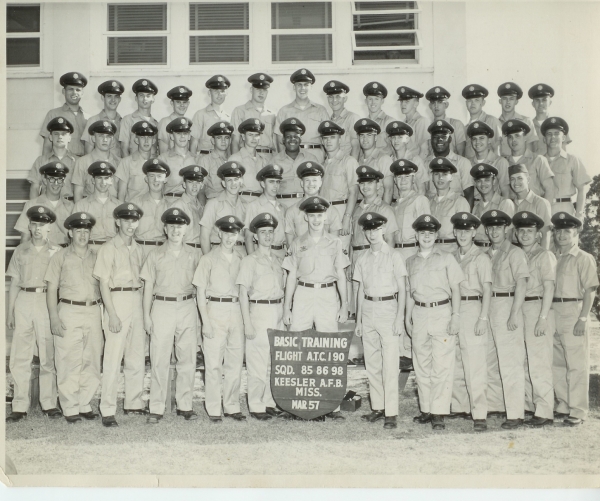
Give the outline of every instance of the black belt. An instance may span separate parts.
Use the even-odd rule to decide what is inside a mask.
[[[306,283],[302,281],[298,281],[298,285],[309,288],[326,288],[331,287],[335,285],[335,282],[325,283],[315,283],[317,284],[310,283]]]
[[[239,302],[239,298],[235,297],[207,297],[208,301],[219,302],[231,303],[235,303]]]
[[[199,154],[209,154],[212,152],[209,150],[199,150]]]
[[[175,297],[167,297],[158,295],[154,295],[154,299],[171,302],[178,302],[185,301],[191,299],[195,297],[194,294],[189,294],[185,296]]]
[[[524,301],[536,301],[544,299],[540,296],[533,296],[531,297],[526,297],[525,296]]]
[[[436,238],[435,243],[440,243],[444,244],[451,243],[456,243],[457,241],[455,238],[453,239],[437,239]]]
[[[65,243],[61,244],[58,244],[60,247],[65,248],[69,246],[69,243]]]
[[[514,292],[492,292],[492,297],[514,297]]]
[[[386,301],[393,300],[397,299],[397,292],[396,294],[388,296],[378,297],[372,297],[365,294],[364,297],[367,300],[375,302]]]
[[[256,152],[263,153],[272,153],[273,151],[273,149],[272,148],[264,147],[257,147],[256,150]]]
[[[346,204],[348,201],[348,199],[344,199],[346,200],[339,200],[330,202],[330,205],[339,205]]]
[[[564,198],[560,198],[554,199],[554,203],[570,202],[572,201],[570,197],[566,197]]]
[[[321,145],[309,144],[301,144],[300,147],[306,149],[321,149],[322,146]]]
[[[249,300],[250,303],[257,304],[279,304],[283,302],[283,298],[278,298],[280,299],[272,300]]]
[[[480,247],[490,247],[492,245],[491,242],[474,241],[475,245],[476,245]]]
[[[45,287],[36,288],[28,287],[30,288],[25,288],[21,287],[21,291],[33,293],[45,293],[47,292],[47,288]]]
[[[461,300],[464,301],[478,301],[482,299],[482,296],[461,296]]]
[[[70,201],[74,201],[74,197],[72,196],[64,196],[63,198]]]
[[[239,195],[251,196],[260,197],[262,193],[255,192],[249,191],[241,191],[240,190]]]
[[[304,193],[294,193],[290,194],[277,194],[276,197],[280,199],[289,199],[300,198],[304,197]]]
[[[117,287],[113,288],[110,288],[110,291],[113,292],[130,292],[137,291],[141,289],[141,287]]]
[[[582,301],[582,299],[576,298],[558,298],[554,297],[552,301],[554,303],[558,302],[562,303],[567,302],[571,302]]]
[[[186,243],[188,246],[195,248],[201,248],[201,244],[197,243],[193,243],[190,242]]]
[[[356,251],[369,249],[370,247],[370,245],[363,245],[361,246],[352,246],[352,250]]]
[[[418,301],[414,301],[417,306],[429,308],[430,307],[435,307],[443,305],[450,303],[450,299],[446,299],[440,301],[428,303],[423,303]]]
[[[412,243],[402,244],[397,243],[393,246],[396,248],[410,248],[418,246],[418,243],[414,242],[416,243]]]
[[[215,246],[220,245],[220,242],[211,242],[211,246]],[[244,242],[237,240],[239,241],[236,241],[235,245],[244,245]]]
[[[279,245],[271,245],[271,249],[276,250],[280,250],[284,249],[285,245],[286,244],[283,244]]]
[[[83,306],[93,306],[97,305],[102,304],[102,299],[98,299],[93,301],[86,301],[88,302],[82,301],[73,301],[66,299],[60,298],[59,301],[60,302],[72,305]]]
[[[165,196],[178,197],[182,197],[183,193],[169,193],[165,194]]]
[[[88,243],[94,245],[101,245],[107,242],[105,241],[107,240],[89,240]]]
[[[143,245],[150,245],[159,246],[164,244],[164,241],[154,241],[156,240],[150,241],[140,240],[136,240],[137,243]]]

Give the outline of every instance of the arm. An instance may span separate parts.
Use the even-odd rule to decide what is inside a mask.
[[[461,142],[456,144],[456,151],[459,155],[464,157],[465,156],[464,154],[466,147],[466,139],[465,141],[461,141]]]
[[[84,190],[83,186],[77,185],[74,184],[73,186],[74,202],[76,203],[82,199],[83,199],[83,194]]]
[[[351,234],[352,218],[352,214],[354,210],[356,204],[358,192],[358,185],[354,184],[356,185],[351,186],[349,192],[348,201],[346,205],[346,210],[343,217],[342,225],[342,229],[339,233],[343,236]]]
[[[210,237],[211,229],[205,226],[202,226],[201,229],[200,238],[200,242],[203,255],[205,255],[209,253],[211,249]]]
[[[214,332],[210,320],[208,313],[206,295],[206,285],[202,285],[200,286],[196,286],[197,300],[198,310],[199,310],[202,322],[202,335],[211,340],[214,336]]]
[[[195,155],[196,157],[198,148],[199,140],[193,136],[192,136],[190,140],[190,152],[194,157]]]
[[[84,152],[86,155],[90,153],[91,153],[94,148],[94,143],[93,143],[90,141],[83,141],[84,143]]]
[[[246,248],[247,253],[250,254],[255,251],[254,234],[247,228],[246,228],[244,233],[244,237]]]
[[[553,332],[548,331],[547,318],[552,305],[552,301],[554,293],[555,285],[553,280],[545,280],[543,284],[543,295],[542,306],[539,318],[536,324],[534,334],[537,337],[547,335],[553,335]]]
[[[283,320],[285,325],[290,326],[292,323],[292,313],[291,308],[292,302],[297,284],[297,270],[295,269],[289,270],[285,289],[284,308],[284,313]]]
[[[360,151],[360,146],[358,138],[352,138],[351,141],[351,156],[358,160],[358,156]]]
[[[579,316],[588,318],[596,293],[596,285],[585,290],[582,304],[582,308]],[[574,335],[579,337],[585,334],[587,322],[584,322],[578,319],[574,327]]]
[[[153,324],[150,313],[152,305],[153,297],[154,284],[144,282],[143,301],[143,316],[144,328],[148,334],[148,335],[153,336]]]
[[[483,284],[483,291],[482,304],[479,317],[475,325],[475,335],[480,336],[486,333],[488,329],[489,320],[488,316],[491,299],[491,282],[487,282]]]
[[[294,239],[295,238],[293,234],[289,233],[285,233],[287,244],[287,246],[288,250],[291,246]]]
[[[552,204],[555,198],[555,194],[556,190],[553,177],[549,177],[541,181],[542,186],[544,190],[544,198]]]
[[[241,148],[241,136],[238,132],[234,132],[232,135],[230,146],[232,154],[238,152]]]
[[[280,152],[284,150],[283,142],[282,140],[282,136],[278,134],[275,134],[276,140],[276,144],[277,152]]]
[[[404,310],[406,302],[406,281],[403,277],[402,279],[397,279],[398,291],[398,299],[396,316],[395,321],[393,327],[393,336],[399,336],[403,334],[405,330],[405,321]]]
[[[42,155],[47,155],[51,153],[52,149],[52,143],[49,138],[50,137],[44,137],[43,145],[42,150]]]
[[[27,232],[21,232],[21,238],[20,242],[23,243],[28,241],[31,240],[31,235],[29,231],[25,231]]]
[[[7,320],[6,324],[9,330],[15,329],[15,311],[14,313],[16,299],[19,292],[20,291],[19,280],[13,277],[11,280],[10,289],[9,287],[8,303]]]
[[[338,312],[337,319],[338,323],[343,323],[347,321],[348,315],[347,289],[346,284],[346,280],[343,280],[346,276],[344,267],[336,265],[336,273],[338,277],[343,277],[336,280],[337,287],[340,297],[341,304]]]
[[[363,283],[359,281],[359,286],[357,299],[356,310],[356,322],[355,333],[357,337],[362,337],[363,333],[362,320],[362,308],[364,300],[364,290]]]
[[[103,302],[105,308],[109,316],[109,328],[110,332],[117,333],[121,331],[122,327],[122,323],[115,310],[109,285],[109,280],[104,278],[100,280],[100,289]]]
[[[474,190],[475,190],[474,186],[470,186],[463,191],[464,196],[468,202],[470,207],[470,210],[472,210],[475,202],[475,195]]]
[[[384,192],[383,199],[386,203],[391,204],[393,196],[394,186],[393,176],[388,176],[384,177],[383,182]]]
[[[552,233],[550,225],[546,225],[541,231],[541,239],[540,244],[545,250],[549,250],[550,248],[551,239]],[[514,227],[511,227],[511,230],[514,234]],[[512,241],[512,233],[510,237]]]
[[[413,327],[412,324],[412,313],[414,306],[414,300],[410,292],[410,280],[408,276],[406,276],[405,283],[406,312],[405,313],[405,325],[408,335],[412,338]]]
[[[508,330],[513,331],[517,329],[519,323],[518,316],[523,314],[521,308],[525,298],[527,278],[519,278],[516,283],[516,287],[514,293],[514,298],[513,303],[507,324]]]
[[[245,333],[246,338],[251,340],[256,337],[256,332],[253,326],[250,318],[249,303],[248,293],[247,288],[243,285],[239,285],[239,297],[241,310],[244,323]]]
[[[63,337],[66,327],[59,318],[58,311],[58,283],[47,282],[47,305],[49,313],[51,331],[53,336]]]
[[[589,189],[589,184],[583,184],[581,185],[576,185],[577,191],[576,202],[575,206],[576,214],[581,219],[583,220],[585,208],[585,202],[587,193]]]
[[[461,300],[460,287],[459,282],[455,284],[451,285],[452,314],[450,322],[448,326],[448,334],[452,336],[457,335],[460,329],[460,308]]]
[[[39,182],[31,182],[30,185],[29,196],[30,201],[38,196],[39,196],[41,186]]]
[[[121,180],[119,180],[118,185],[117,198],[124,203],[126,195],[127,191],[127,183]]]
[[[129,150],[129,146],[128,142],[124,141],[120,141],[120,146],[122,154],[122,158],[124,158],[130,154]]]

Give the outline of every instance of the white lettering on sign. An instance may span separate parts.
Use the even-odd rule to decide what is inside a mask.
[[[347,342],[348,342],[346,338],[314,337],[303,337],[302,342],[303,348],[330,348],[345,349],[347,346]]]
[[[296,388],[296,396],[309,397],[320,397],[321,395],[320,390],[317,388]]]
[[[298,343],[297,345],[298,338],[294,336],[275,336],[274,339],[274,346],[290,347],[294,347],[298,348]]]
[[[316,387],[315,379],[311,378],[305,378],[275,377],[275,386],[284,386],[307,387]]]
[[[276,351],[275,354],[275,360],[290,361],[302,361],[302,352],[298,351],[297,352],[289,351]]]
[[[309,410],[318,410],[320,401],[294,400],[292,400],[292,409]]]
[[[278,374],[286,374],[293,375],[294,371],[293,366],[289,365],[276,365],[275,368],[275,373]]]

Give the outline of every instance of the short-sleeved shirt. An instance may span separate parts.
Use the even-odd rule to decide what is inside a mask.
[[[377,148],[372,148],[367,156],[361,148],[358,158],[359,165],[366,165],[384,174],[384,177],[389,177],[393,175],[390,169],[390,165],[393,163],[391,156],[384,150]]]
[[[270,163],[270,159],[264,157],[258,154],[254,158],[246,148],[241,148],[239,151],[231,155],[227,160],[241,164],[246,170],[243,177],[244,185],[242,191],[262,192],[262,188],[256,176],[261,169]]]
[[[200,221],[203,215],[204,207],[196,197],[192,197],[185,192],[181,197],[175,199],[169,208],[178,208],[184,211],[190,218],[191,222],[183,239],[184,243],[193,243],[200,244]]]
[[[409,148],[419,151],[423,143],[427,143],[430,139],[430,135],[428,131],[428,128],[430,124],[429,119],[423,116],[417,111],[415,111],[411,118],[406,117],[405,123],[412,127],[413,130],[413,134],[410,138],[409,143]]]
[[[44,243],[40,250],[37,250],[32,241],[28,241],[18,245],[12,256],[6,272],[6,275],[11,277],[14,284],[24,288],[38,288],[47,286],[44,279],[51,257],[61,249],[61,248],[48,242]]]
[[[452,118],[447,117],[443,119],[446,121],[453,127],[454,131],[451,136],[451,144],[450,142],[451,151],[458,153],[457,145],[461,143],[466,141],[466,129],[464,124],[459,120]],[[433,151],[431,145],[431,134],[427,142],[427,155],[432,157]]]
[[[165,117],[158,121],[158,135],[157,140],[165,142],[170,150],[174,147],[174,142],[170,138],[170,134],[166,130],[167,125],[172,121],[176,119],[182,117],[178,113],[174,112],[169,115],[170,116]]]
[[[343,108],[338,116],[335,116],[333,112],[329,119],[334,122],[345,130],[345,133],[341,136],[340,143],[340,147],[344,153],[350,155],[352,148],[351,140],[358,140],[357,132],[353,129],[355,124],[360,118],[358,114],[351,112],[345,108]]]
[[[246,228],[249,232],[249,227],[252,220],[261,213],[270,213],[278,222],[278,224],[274,231],[274,236],[272,245],[277,246],[284,244],[286,242],[285,233],[285,208],[278,200],[274,204],[269,201],[263,193],[258,199],[254,200],[246,205],[246,213],[244,223]]]
[[[107,242],[99,247],[97,251],[97,257],[93,272],[93,274],[99,281],[108,280],[108,284],[110,288],[124,287],[141,287],[142,283],[140,278],[140,274],[143,262],[143,251],[141,246],[134,240],[132,240],[131,246],[127,246],[120,234],[117,234]]]
[[[358,223],[359,218],[364,214],[368,212],[375,212],[387,218],[385,237],[391,237],[398,229],[394,212],[390,205],[385,202],[378,196],[373,202],[369,204],[363,199],[360,204],[357,204],[354,209],[352,216],[352,226],[353,230],[352,234],[351,245],[356,246],[369,245],[369,243],[362,228]],[[355,262],[355,258],[353,256],[353,262]]]
[[[465,278],[463,271],[455,259],[451,254],[434,247],[431,252],[427,257],[423,257],[420,251],[408,258],[406,262],[407,272],[410,287],[409,291],[414,300],[421,302],[433,302],[440,301],[451,298],[452,292],[452,287],[461,283]]]
[[[297,167],[302,163],[307,161],[318,162],[316,157],[313,154],[306,150],[301,148],[298,153],[297,157],[293,159],[283,150],[272,157],[272,163],[282,168],[282,179],[280,187],[279,194],[303,193],[303,189],[300,183],[300,178],[296,175]]]
[[[288,118],[297,118],[305,125],[306,131],[302,138],[302,142],[306,144],[321,144],[321,139],[317,129],[321,122],[329,120],[329,114],[324,106],[317,104],[310,100],[305,108],[298,107],[296,101],[294,101],[282,107],[277,114],[274,131],[276,135],[281,135],[279,128],[282,122]]]
[[[114,209],[122,203],[117,198],[110,195],[104,202],[101,202],[97,192],[81,200],[74,204],[73,212],[88,212],[96,218],[96,223],[92,228],[90,234],[90,240],[106,240],[113,237],[117,234],[117,230],[113,213]]]
[[[478,160],[474,155],[470,160],[472,165],[475,165],[479,163],[486,163],[494,167],[498,170],[498,189],[497,191],[501,193],[500,187],[504,187],[510,193],[510,182],[508,172],[509,165],[507,159],[498,155],[489,148],[483,160]]]
[[[375,147],[385,151],[391,155],[393,150],[387,141],[388,137],[386,130],[388,124],[396,120],[395,118],[387,114],[381,109],[375,117],[369,116],[368,118],[374,121],[379,125],[381,129],[381,133],[376,136],[376,140]]]
[[[535,126],[532,120],[522,115],[515,113],[513,117],[509,120],[517,119],[522,121],[527,124],[530,128],[530,132],[525,135],[525,140],[526,144],[538,142],[538,137]],[[508,145],[507,137],[502,136],[501,149],[500,156],[507,156],[511,155],[511,151]],[[504,124],[507,120],[502,117],[502,114],[499,118],[500,125]]]
[[[212,104],[209,104],[208,106],[196,112],[192,119],[191,135],[198,141],[198,151],[211,151],[213,148],[210,138],[207,134],[207,130],[214,124],[221,121],[225,121],[229,122],[231,118],[229,114],[224,111],[219,112],[213,108]]]
[[[475,245],[471,245],[471,248],[462,256],[459,248],[452,253],[458,263],[463,271],[466,279],[460,285],[461,296],[482,296],[484,284],[492,282],[492,264],[488,255],[481,249]]]
[[[307,232],[309,228],[306,218],[306,213],[299,208],[302,203],[309,197],[305,197],[287,208],[285,215],[285,233],[290,234],[295,238],[299,237]],[[342,230],[342,223],[338,211],[330,206],[325,213],[326,220],[325,227],[326,231],[331,232]]]
[[[554,177],[555,173],[551,170],[546,158],[530,151],[531,150],[526,150],[524,154],[517,160],[512,156],[506,156],[509,165],[518,164],[523,164],[527,167],[530,177],[529,186],[532,191],[536,194],[543,197],[546,194],[542,183],[547,180]]]
[[[77,157],[67,150],[64,156],[61,159],[52,152],[48,155],[40,155],[34,162],[26,179],[31,183],[35,183],[42,184],[43,177],[39,170],[41,167],[51,162],[61,162],[70,170],[66,175],[64,183],[61,190],[61,196],[65,197],[69,197],[73,196],[72,179],[75,164]]]
[[[88,169],[91,164],[97,161],[103,161],[111,163],[116,168],[120,162],[120,158],[116,157],[109,152],[109,156],[107,160],[104,152],[94,149],[90,153],[76,159],[74,171],[71,181],[74,185],[83,187],[84,196],[88,196],[95,192],[95,188],[93,182],[93,177],[88,173]],[[116,185],[114,184],[110,186],[109,193],[116,198],[117,194]]]
[[[45,194],[42,194],[36,198],[29,201],[24,204],[23,211],[17,220],[14,229],[22,233],[29,234],[29,220],[26,214],[28,209],[36,205],[41,205],[53,211],[57,218],[55,222],[50,224],[50,231],[48,237],[49,242],[56,245],[67,244],[69,241],[67,230],[64,226],[64,222],[69,215],[73,212],[74,203],[61,197],[55,204],[51,202]]]
[[[121,159],[120,163],[116,168],[116,172],[114,176],[126,184],[127,188],[125,199],[126,201],[130,201],[139,196],[148,192],[148,186],[145,180],[145,175],[142,169],[143,164],[148,160],[143,158],[139,151],[135,151],[130,155]]]
[[[150,251],[144,263],[139,277],[144,281],[147,287],[153,287],[153,294],[169,297],[175,297],[179,295],[188,295],[195,292],[192,282],[199,260],[199,254],[192,248],[183,244],[177,257],[167,243],[163,245],[155,248]]]
[[[538,144],[536,153],[540,155],[546,155],[547,151],[547,146],[543,139],[543,135],[541,132],[541,126],[543,122],[539,122],[534,118],[532,121],[535,128],[535,131],[538,137]],[[571,144],[572,140],[568,134],[566,134],[563,141],[563,145]]]
[[[348,198],[351,187],[356,185],[358,181],[358,177],[356,171],[359,165],[356,159],[349,155],[345,155],[340,148],[332,157],[326,158],[323,165],[325,172],[320,193],[322,197],[330,201],[344,200]]]
[[[166,179],[166,181],[164,193],[182,193],[185,191],[183,187],[183,179],[179,174],[180,170],[185,167],[196,164],[195,157],[186,150],[184,156],[172,149],[158,156],[158,159],[166,163],[170,169],[170,174]]]
[[[530,251],[526,252],[529,268],[530,276],[527,281],[526,297],[539,296],[543,296],[544,290],[544,282],[549,281],[556,282],[556,276],[557,261],[555,255],[550,251],[544,249],[536,242]]]
[[[95,250],[89,246],[83,258],[77,255],[73,246],[69,246],[55,253],[50,260],[44,279],[47,283],[57,284],[60,291],[60,298],[76,301],[94,301],[100,299],[99,281],[93,275],[97,255]]]
[[[294,240],[282,264],[283,268],[289,271],[296,270],[297,279],[309,283],[329,283],[346,278],[343,276],[338,276],[336,267],[346,268],[350,263],[348,256],[344,253],[342,243],[340,239],[325,232],[317,243],[307,232]]]
[[[121,115],[117,113],[114,119],[108,117],[105,110],[101,110],[99,113],[93,116],[88,119],[83,133],[80,139],[85,142],[91,142],[90,135],[88,131],[89,127],[94,123],[98,121],[107,121],[116,126],[116,133],[115,131],[113,142],[110,149],[111,154],[120,159],[122,155],[119,143],[120,128],[122,119]]]
[[[394,237],[395,243],[415,243],[417,240],[415,231],[412,227],[413,222],[421,215],[426,214],[431,214],[431,210],[429,201],[426,197],[411,190],[407,196],[398,199],[393,208],[396,221],[397,230]]]
[[[591,179],[587,172],[585,167],[579,158],[562,150],[557,157],[551,158],[546,154],[545,157],[548,162],[551,169],[554,174],[554,181],[556,188],[555,198],[561,198],[571,197],[577,193],[577,186],[584,185],[590,183]]]
[[[551,207],[549,202],[545,199],[537,195],[531,189],[523,200],[513,199],[515,212],[528,211],[532,212],[540,217],[544,221],[545,227],[551,226]]]
[[[204,181],[204,193],[208,199],[215,197],[224,191],[222,184],[222,180],[218,177],[217,172],[220,166],[227,162],[227,155],[215,149],[209,153],[211,154],[201,154],[196,157],[196,163],[200,166],[205,168],[208,174]]]
[[[138,109],[132,113],[127,115],[122,119],[119,133],[118,140],[123,143],[128,144],[130,153],[137,150],[137,146],[134,141],[136,136],[130,132],[134,124],[141,121],[150,123],[156,127],[158,127],[158,123],[155,118],[143,116]],[[154,144],[151,151],[153,156],[158,155],[158,148],[157,144]]]
[[[582,299],[586,290],[590,288],[597,288],[599,284],[596,261],[592,255],[580,249],[575,243],[570,250],[561,255],[560,250],[554,251],[557,259],[556,278],[556,283],[554,297],[561,298],[573,298]]]
[[[450,239],[454,238],[454,226],[450,220],[452,216],[458,212],[470,212],[470,206],[467,200],[461,195],[455,192],[450,191],[440,199],[435,195],[429,196],[429,201],[432,215],[436,217],[440,223],[441,227],[438,232],[438,238],[443,239]]]
[[[239,289],[236,282],[241,266],[241,257],[235,252],[232,253],[232,259],[230,260],[225,257],[222,247],[220,245],[215,247],[207,254],[200,257],[199,262],[192,281],[193,285],[205,287],[206,297],[239,297]]]
[[[258,249],[242,259],[238,275],[235,284],[244,286],[247,289],[249,300],[273,300],[283,298],[284,294],[284,272],[281,266],[281,259],[273,255],[268,256],[264,255]]]
[[[265,128],[259,139],[258,147],[269,148],[276,150],[274,135],[274,129],[276,118],[276,114],[265,106],[261,112],[254,106],[251,100],[243,105],[236,107],[231,114],[231,123],[234,128],[234,135],[240,135],[237,131],[240,124],[244,121],[251,118],[258,119],[265,124]]]
[[[140,220],[134,236],[137,240],[152,241],[165,241],[166,237],[164,230],[164,225],[161,220],[162,215],[169,207],[169,202],[164,198],[156,202],[152,197],[149,191],[144,194],[134,198],[131,202],[135,204],[141,208],[144,214]]]
[[[494,193],[490,201],[486,203],[482,200],[477,200],[474,205],[472,212],[472,214],[481,219],[481,216],[486,212],[490,210],[500,210],[504,212],[512,218],[515,212],[515,207],[512,200],[503,198],[500,194]],[[480,242],[489,242],[489,239],[485,231],[485,227],[482,223],[476,230],[475,241]]]
[[[73,155],[80,156],[84,155],[84,146],[82,140],[82,135],[85,129],[87,120],[81,107],[78,107],[77,113],[73,112],[66,102],[62,106],[48,111],[45,117],[40,131],[40,135],[45,138],[49,138],[51,134],[47,129],[47,125],[53,118],[62,117],[68,120],[73,125],[74,131],[71,135],[71,140],[68,145],[67,148]]]
[[[414,176],[414,181],[413,183],[416,191],[420,185],[425,184],[425,189],[427,189],[430,178],[430,173],[428,165],[425,165],[424,161],[419,155],[417,150],[413,150],[407,149],[403,157],[398,157],[393,150],[391,157],[393,161],[403,159],[412,161],[417,167],[417,171]],[[399,191],[394,182],[394,190],[393,198],[397,199],[399,196]]]
[[[392,295],[399,292],[398,283],[402,283],[407,275],[407,271],[405,263],[400,253],[391,248],[387,243],[383,242],[380,250],[375,253],[370,249],[364,252],[359,256],[354,268],[353,280],[363,283],[364,294],[373,297],[383,297]]]
[[[501,122],[497,118],[487,114],[482,110],[478,117],[471,117],[467,123],[467,128],[470,123],[478,120],[483,122],[490,126],[494,132],[494,137],[489,141],[492,143],[492,147],[495,153],[499,153],[499,148],[502,138]],[[471,140],[466,140],[465,157],[470,159],[475,156],[475,152],[472,147]]]
[[[512,244],[507,238],[495,253],[491,247],[486,251],[492,262],[492,292],[514,292],[518,280],[522,278],[529,278],[530,274],[525,252],[520,248]]]
[[[245,221],[246,206],[238,195],[235,203],[230,202],[227,196],[227,192],[223,192],[216,197],[208,200],[206,205],[200,222],[200,226],[210,228],[211,230],[210,239],[211,243],[220,243],[220,240],[215,223],[218,219],[229,215],[238,217],[241,221]],[[241,233],[238,237],[238,241],[243,241]]]
[[[468,159],[450,151],[446,157],[456,167],[457,173],[452,174],[452,179],[450,185],[450,191],[462,195],[465,190],[474,185],[470,172],[472,166],[470,161]],[[436,191],[430,173],[430,178],[427,193],[432,195]],[[430,163],[436,157],[432,155],[428,157],[423,161],[428,168]]]

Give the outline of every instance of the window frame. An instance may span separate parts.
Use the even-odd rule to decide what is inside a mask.
[[[10,38],[30,38],[39,37],[40,41],[40,49],[39,54],[40,60],[40,64],[35,66],[27,66],[5,65],[7,76],[14,76],[23,75],[29,77],[33,77],[37,75],[42,76],[47,76],[42,73],[48,73],[51,63],[48,48],[46,43],[48,23],[46,21],[46,15],[47,7],[45,3],[26,2],[28,3],[7,3],[3,5],[6,10],[10,6],[20,7],[31,6],[40,6],[40,32],[10,33],[6,32],[6,41]],[[5,16],[7,14],[5,9]]]

